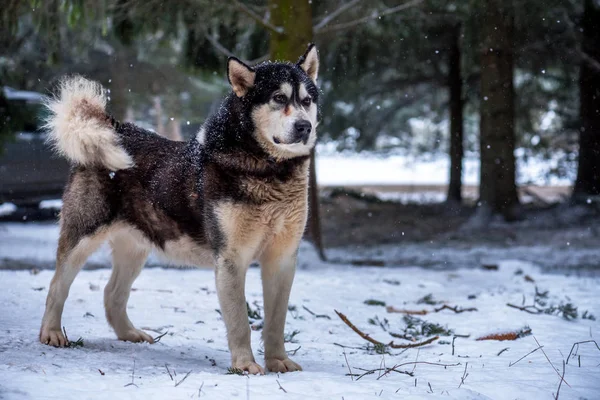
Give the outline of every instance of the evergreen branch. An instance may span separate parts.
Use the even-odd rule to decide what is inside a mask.
[[[399,12],[422,3],[425,0],[412,0],[398,6],[387,9],[375,14],[344,23],[337,24],[322,28],[320,31],[316,32],[317,33],[322,34],[320,33],[332,32],[350,28],[363,23],[368,22],[374,19],[378,19],[381,17]]]
[[[313,27],[313,33],[317,33],[329,23],[333,20],[338,17],[343,13],[351,8],[356,4],[362,0],[352,0],[344,4],[326,16],[318,23]]]
[[[597,73],[600,73],[600,62],[595,59],[585,52],[584,51],[580,51],[579,53],[582,60],[586,62],[588,66],[589,66],[594,69]]]
[[[232,0],[237,9],[239,10],[254,20],[262,26],[267,29],[275,33],[279,34],[283,34],[284,32],[283,28],[274,25],[267,20],[262,18],[246,5],[242,3],[238,0]]]
[[[227,57],[232,57],[236,55],[220,43],[215,36],[205,33],[204,36],[215,49],[222,54]],[[249,65],[253,65],[259,63],[263,61],[268,60],[269,56],[268,54],[252,60],[241,59],[241,61]]]
[[[209,35],[207,32],[204,36],[215,49],[227,57],[232,57],[234,56],[233,52],[228,49],[221,44],[216,38],[215,36]],[[245,63],[247,61],[241,60]]]

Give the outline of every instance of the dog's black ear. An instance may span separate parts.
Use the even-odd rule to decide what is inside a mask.
[[[314,43],[310,43],[305,53],[298,59],[297,65],[301,67],[313,81],[317,82],[316,81],[318,74],[319,65],[319,61],[317,49]]]
[[[239,97],[243,97],[254,84],[256,74],[255,70],[235,57],[230,57],[228,60],[227,70],[228,68],[228,79],[235,93]]]

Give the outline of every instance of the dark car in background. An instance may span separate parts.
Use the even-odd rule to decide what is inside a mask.
[[[43,200],[60,198],[69,173],[69,166],[66,160],[56,155],[45,142],[46,134],[41,128],[45,110],[43,106],[44,95],[34,92],[17,90],[4,86],[3,91],[5,106],[1,112],[8,114],[0,116],[5,121],[11,121],[11,129],[1,134],[6,135],[0,143],[4,143],[0,148],[0,203],[12,203],[18,206],[37,206]]]

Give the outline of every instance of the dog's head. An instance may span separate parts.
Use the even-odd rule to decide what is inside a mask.
[[[286,63],[263,63],[253,68],[233,57],[228,60],[228,78],[235,94],[252,120],[254,131],[254,138],[265,152],[277,159],[286,159],[308,155],[314,146],[316,141],[317,112],[319,91],[316,86],[319,64],[317,49],[312,43],[296,64]]]

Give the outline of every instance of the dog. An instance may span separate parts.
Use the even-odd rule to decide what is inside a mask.
[[[88,257],[106,240],[112,249],[112,273],[104,291],[106,318],[120,340],[153,343],[153,337],[133,326],[127,314],[127,304],[133,282],[140,273],[150,252],[154,250],[180,265],[215,265],[216,286],[221,310],[226,327],[232,367],[253,374],[265,374],[265,369],[255,361],[251,347],[244,288],[247,269],[254,260],[260,261],[264,298],[265,323],[263,335],[266,370],[274,372],[300,371],[302,367],[287,357],[284,345],[284,327],[299,245],[307,219],[308,174],[310,154],[315,145],[319,94],[316,84],[319,66],[318,50],[312,43],[296,64],[285,62],[265,62],[252,67],[233,57],[228,59],[227,74],[232,90],[215,113],[207,119],[195,137],[187,142],[174,142],[129,123],[119,123],[106,112],[107,93],[99,84],[77,76],[64,79],[59,86],[59,94],[46,103],[50,112],[46,123],[49,143],[73,164],[63,197],[55,272],[50,285],[39,337],[41,343],[61,347],[69,345],[61,330],[62,311],[72,282]]]

